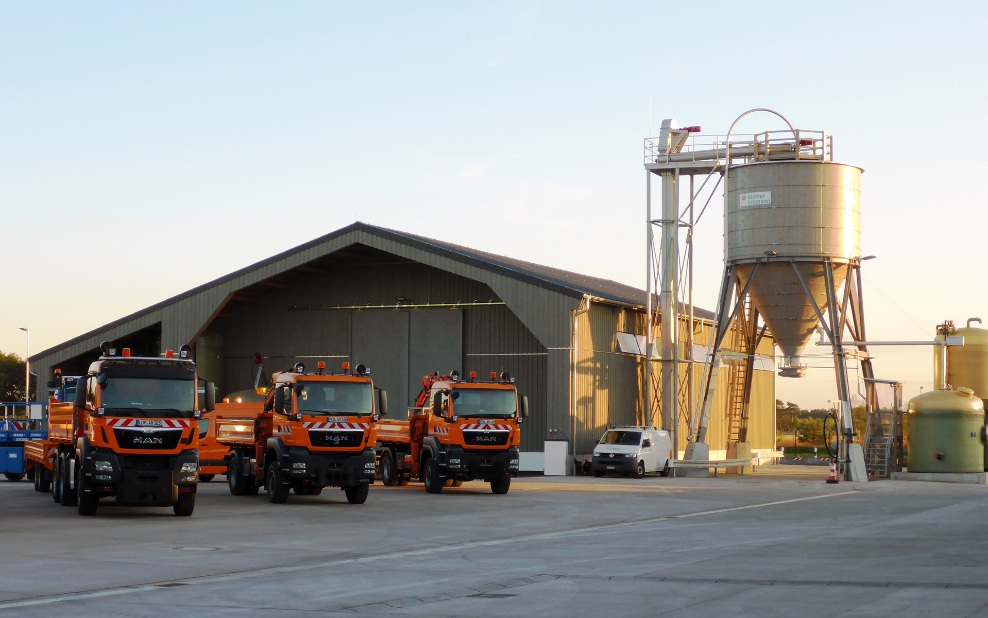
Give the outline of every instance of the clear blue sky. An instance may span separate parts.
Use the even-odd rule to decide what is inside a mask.
[[[641,143],[665,116],[723,134],[738,115],[756,106],[776,109],[799,127],[833,133],[837,160],[863,166],[863,246],[878,258],[863,266],[869,340],[932,339],[937,322],[988,316],[988,293],[981,276],[988,216],[983,205],[984,160],[988,5],[981,2],[335,2],[4,3],[0,13],[0,188],[4,265],[0,351],[24,354],[29,327],[32,354],[176,294],[358,220],[645,287],[645,183]],[[718,202],[697,227],[697,304],[713,309],[723,266],[721,206]],[[932,383],[932,349],[875,348],[877,375],[905,381],[907,399]],[[778,381],[778,398],[807,407],[825,406],[835,395],[833,371],[811,368],[808,379]],[[775,129],[752,117],[740,130]]]

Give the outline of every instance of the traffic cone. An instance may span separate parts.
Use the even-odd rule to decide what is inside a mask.
[[[840,482],[837,476],[837,467],[835,459],[831,459],[829,475],[826,482],[829,484],[836,484]]]

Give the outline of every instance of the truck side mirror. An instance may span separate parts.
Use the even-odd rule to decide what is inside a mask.
[[[384,389],[377,389],[377,395],[378,399],[377,404],[378,415],[382,417],[386,416],[388,409],[387,394]]]
[[[76,390],[75,405],[79,408],[85,408],[88,380],[82,379],[77,383]]]
[[[279,387],[275,389],[274,396],[274,411],[280,414],[284,413],[285,409],[285,390]]]
[[[207,412],[215,410],[215,385],[209,381],[205,381],[205,409]]]
[[[519,397],[520,402],[519,413],[519,421],[521,421],[528,417],[529,409],[527,396],[521,395]]]

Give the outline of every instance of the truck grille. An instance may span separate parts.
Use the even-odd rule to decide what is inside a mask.
[[[363,431],[338,431],[316,430],[310,430],[308,433],[310,442],[313,446],[328,447],[358,447],[363,441]]]
[[[113,432],[117,442],[121,448],[134,449],[171,450],[176,448],[183,432],[174,430],[164,431],[137,429],[114,428]]]
[[[509,436],[509,432],[505,431],[492,431],[488,432],[478,431],[463,431],[464,444],[474,446],[502,446],[507,444]]]

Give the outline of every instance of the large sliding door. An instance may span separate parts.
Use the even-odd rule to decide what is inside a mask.
[[[424,375],[437,371],[447,373],[453,369],[462,370],[462,311],[449,309],[418,309],[409,311],[395,310],[366,310],[353,312],[351,323],[351,361],[354,366],[359,362],[369,367],[376,386],[387,389],[391,418],[405,418],[405,408],[412,405],[421,388],[421,380]]]

